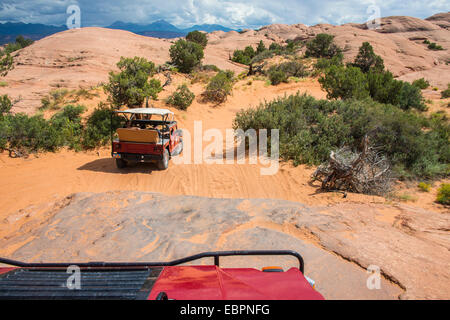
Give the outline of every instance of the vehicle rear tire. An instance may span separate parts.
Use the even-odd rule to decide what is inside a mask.
[[[125,160],[121,159],[116,159],[116,164],[117,168],[121,169],[126,167],[127,166],[127,162]]]
[[[159,170],[166,170],[168,168],[169,162],[169,153],[167,149],[164,149],[163,158],[163,159],[158,161],[157,164]]]

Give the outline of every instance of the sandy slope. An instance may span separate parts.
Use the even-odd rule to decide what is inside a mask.
[[[115,190],[132,190],[160,192],[173,195],[192,195],[221,198],[272,198],[296,201],[313,205],[323,205],[340,202],[351,202],[372,203],[386,202],[384,198],[355,194],[350,194],[343,200],[342,194],[328,193],[317,193],[318,185],[310,183],[310,176],[314,169],[303,166],[295,167],[288,163],[282,163],[279,172],[273,176],[261,176],[260,171],[261,165],[237,164],[226,165],[214,164],[185,164],[177,165],[171,161],[168,171],[158,171],[154,165],[138,165],[119,172],[111,158],[109,148],[104,148],[96,152],[77,152],[63,150],[56,153],[41,154],[25,159],[10,159],[6,153],[0,154],[0,189],[2,208],[0,219],[5,218],[23,208],[33,205],[40,205],[75,192],[99,192]],[[186,112],[173,109],[181,128],[194,132],[194,121],[201,121],[203,130],[215,128],[223,132],[228,128],[232,128],[232,121],[239,110],[258,105],[262,101],[297,92],[306,92],[318,98],[324,98],[325,94],[316,81],[310,80],[302,82],[268,86],[262,81],[254,81],[250,87],[247,80],[237,83],[232,95],[227,102],[219,106],[199,102],[199,97],[203,89],[203,84],[197,83],[190,87],[198,97]],[[435,184],[431,194],[418,193],[416,186],[401,192],[413,195],[414,205],[438,212],[445,211],[445,208],[433,202],[439,184]],[[153,103],[154,107],[167,107],[162,100],[180,84],[188,81],[185,77],[177,76],[167,90],[161,93],[159,101]],[[86,103],[92,110],[96,103]],[[101,96],[94,101],[100,100],[105,97]]]
[[[226,33],[219,30],[208,35],[209,43],[205,51],[204,64],[213,64],[222,69],[229,69],[238,73],[246,69],[241,66],[230,62],[229,58],[235,49],[242,49],[248,45],[256,46],[261,39],[267,46],[274,41],[281,43],[288,39],[309,40],[317,34],[324,32],[334,35],[336,43],[343,48],[346,61],[353,60],[362,42],[368,41],[373,45],[375,52],[384,59],[386,67],[402,79],[409,81],[424,77],[434,86],[444,90],[450,79],[450,31],[444,23],[450,24],[450,13],[445,13],[431,17],[430,21],[409,17],[391,17],[383,18],[380,30],[367,30],[366,25],[346,24],[341,26],[319,25],[308,27],[302,24],[290,25],[269,25],[257,31],[251,30],[240,33],[233,31]],[[28,47],[15,53],[15,68],[2,81],[7,82],[7,87],[0,87],[0,94],[8,93],[17,102],[14,107],[14,111],[32,113],[40,106],[42,97],[52,89],[60,87],[74,89],[81,87],[91,87],[107,80],[108,72],[114,69],[121,56],[131,57],[136,56],[144,57],[158,64],[164,63],[169,60],[168,50],[173,40],[158,39],[141,36],[125,31],[100,28],[84,28],[61,32],[40,40]],[[424,38],[439,44],[446,50],[438,51],[429,50],[423,42]]]

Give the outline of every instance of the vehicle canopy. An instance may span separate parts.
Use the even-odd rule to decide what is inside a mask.
[[[150,120],[152,115],[160,116],[162,117],[162,121],[167,122],[175,121],[174,120],[174,113],[171,111],[167,109],[155,108],[131,108],[133,109],[119,110],[114,112],[131,116],[130,117],[130,120]]]

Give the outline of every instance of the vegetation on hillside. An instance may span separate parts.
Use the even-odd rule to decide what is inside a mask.
[[[409,109],[426,110],[426,107],[419,85],[425,85],[422,83],[417,83],[413,85],[407,82],[396,80],[390,72],[384,69],[384,64],[382,59],[373,52],[373,48],[369,43],[365,42],[360,48],[357,56],[354,62],[345,65],[331,65],[323,71],[323,76],[319,78],[319,82],[327,94],[328,99],[363,99],[370,96],[374,100],[383,103],[393,104],[405,110]]]
[[[231,93],[233,87],[234,77],[234,72],[230,71],[220,71],[212,78],[208,84],[204,93],[203,92],[204,100],[214,102],[219,104],[225,102],[227,98]]]
[[[181,110],[186,110],[192,103],[195,97],[194,93],[190,91],[187,85],[185,84],[184,84],[179,86],[175,92],[167,99],[167,103]]]
[[[373,132],[372,143],[389,158],[397,175],[404,178],[412,177],[431,178],[448,175],[449,171],[450,151],[450,126],[448,120],[445,116],[436,114],[431,117],[427,117],[392,105],[378,103],[367,97],[361,100],[351,99],[334,101],[322,100],[317,100],[310,96],[297,94],[261,104],[259,107],[239,112],[234,121],[234,128],[249,129],[280,129],[280,156],[286,160],[293,160],[296,165],[302,163],[317,165],[327,160],[331,151],[344,146],[349,146],[353,149],[357,150],[364,136]]]
[[[192,42],[196,43],[200,45],[204,48],[206,47],[208,42],[206,34],[202,32],[195,30],[196,31],[189,32],[186,37],[186,40]]]
[[[0,49],[0,76],[6,76],[9,71],[13,69],[13,58],[11,55],[11,53],[26,47],[32,44],[33,40],[29,39],[25,39],[23,36],[19,35],[13,43],[9,43],[2,49]]]
[[[178,68],[180,72],[186,73],[190,73],[195,67],[199,66],[204,56],[203,47],[199,44],[195,42],[188,41],[181,39],[171,46],[169,50],[172,65],[173,64]]]
[[[62,147],[67,147],[74,150],[89,149],[104,145],[109,141],[111,129],[111,116],[113,121],[113,131],[121,125],[122,119],[115,114],[111,115],[111,109],[110,107],[102,104],[89,116],[83,125],[82,116],[86,109],[83,105],[67,105],[47,120],[40,114],[30,116],[22,113],[10,114],[11,102],[7,95],[0,97],[0,150],[9,150],[11,156],[20,156],[28,154],[32,152],[49,151],[55,151]]]
[[[132,108],[142,106],[144,102],[147,99],[151,98],[156,100],[158,95],[162,90],[161,84],[159,80],[152,78],[149,80],[156,72],[155,64],[141,57],[128,58],[122,57],[116,66],[121,70],[118,73],[110,72],[109,77],[109,82],[104,86],[104,90],[109,96],[108,98],[110,103],[115,107],[119,107],[125,105]]]

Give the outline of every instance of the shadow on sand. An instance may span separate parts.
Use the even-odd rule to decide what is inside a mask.
[[[159,171],[156,164],[150,163],[138,163],[130,164],[125,168],[119,170],[116,166],[115,160],[111,158],[104,158],[102,159],[98,159],[87,163],[76,169],[79,170],[83,170],[96,172],[111,173],[123,174],[136,173],[150,173],[150,174],[154,171]]]

